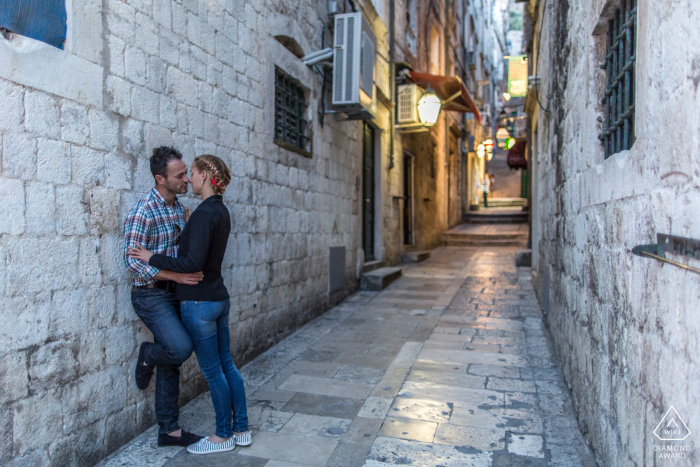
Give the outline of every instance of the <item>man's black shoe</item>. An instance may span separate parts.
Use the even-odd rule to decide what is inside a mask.
[[[154,368],[149,365],[145,364],[144,357],[145,359],[145,350],[150,343],[145,342],[141,344],[135,370],[135,381],[138,388],[142,390],[146,389],[148,386],[153,373]]]
[[[180,437],[171,436],[167,434],[159,434],[158,439],[158,446],[162,447],[167,446],[179,446],[186,447],[196,443],[204,437],[182,430]]]

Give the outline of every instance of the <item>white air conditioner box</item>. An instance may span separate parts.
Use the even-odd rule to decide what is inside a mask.
[[[335,15],[332,102],[334,110],[345,113],[351,119],[373,119],[376,111],[375,62],[376,38],[369,24],[364,18],[362,13],[350,13]]]
[[[410,84],[406,85],[400,85],[398,88],[398,112],[397,119],[399,126],[421,124],[418,110],[418,105],[419,101],[425,92],[421,87],[415,84]]]

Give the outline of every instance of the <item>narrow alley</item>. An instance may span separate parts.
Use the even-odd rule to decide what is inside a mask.
[[[155,426],[101,463],[101,467],[134,466],[238,466],[297,467],[313,465],[377,467],[387,465],[443,466],[592,466],[572,411],[569,395],[555,366],[550,343],[532,287],[529,268],[514,267],[514,247],[480,248],[440,247],[425,262],[403,266],[403,276],[382,292],[359,292],[316,319],[241,369],[247,386],[249,417],[254,434],[252,447],[237,447],[235,452],[193,457],[182,448],[156,448]],[[214,429],[214,410],[207,392],[184,407],[182,418],[185,429],[206,434]]]

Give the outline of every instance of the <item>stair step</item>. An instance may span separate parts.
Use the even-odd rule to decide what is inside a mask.
[[[430,258],[431,252],[429,251],[417,251],[413,252],[409,252],[403,255],[403,263],[416,263],[421,262]]]
[[[445,246],[460,246],[464,247],[471,246],[475,247],[498,246],[525,246],[527,243],[527,238],[520,238],[518,239],[485,239],[481,240],[465,239],[441,239],[441,244]]]
[[[361,279],[361,290],[366,291],[380,291],[389,286],[394,281],[400,277],[402,273],[402,269],[397,267],[384,267],[362,274]]]

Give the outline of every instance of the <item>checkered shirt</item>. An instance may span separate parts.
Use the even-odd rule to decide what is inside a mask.
[[[124,224],[124,262],[127,268],[134,273],[133,285],[141,286],[156,282],[153,278],[160,270],[149,265],[145,262],[127,256],[127,248],[133,246],[138,243],[154,254],[162,254],[173,257],[177,257],[178,249],[176,242],[178,232],[175,225],[179,225],[181,232],[185,225],[185,207],[176,199],[173,206],[169,205],[157,190],[153,188],[150,193],[142,197],[128,214]]]

